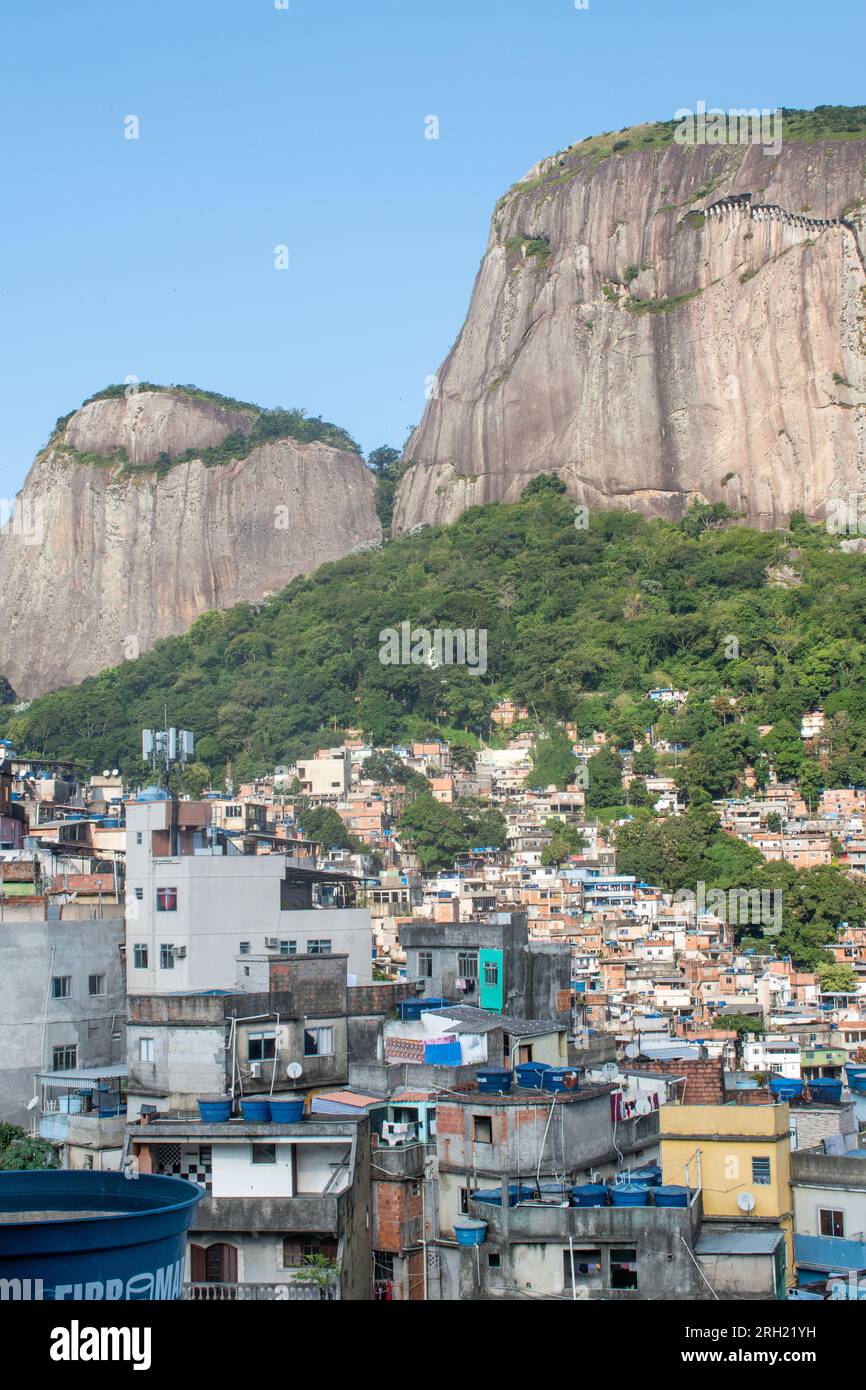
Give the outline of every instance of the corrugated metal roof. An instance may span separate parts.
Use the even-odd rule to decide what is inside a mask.
[[[733,1232],[703,1232],[695,1246],[697,1255],[772,1255],[784,1237],[781,1231],[758,1229]]]

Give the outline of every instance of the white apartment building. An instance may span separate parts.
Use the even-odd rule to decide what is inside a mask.
[[[355,883],[346,875],[297,867],[291,856],[277,849],[274,853],[243,854],[212,825],[208,802],[175,802],[176,825],[172,827],[172,802],[160,799],[137,800],[127,804],[126,954],[128,994],[170,993],[235,987],[237,956],[278,952],[285,954],[346,954],[351,983],[366,983],[372,979],[372,930],[369,909],[352,906]]]

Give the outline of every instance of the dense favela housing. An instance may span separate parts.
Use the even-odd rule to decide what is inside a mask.
[[[166,1279],[165,1294],[192,1300],[815,1300],[856,1298],[866,1269],[866,789],[841,785],[813,795],[771,765],[749,770],[736,799],[684,799],[677,745],[647,732],[623,750],[602,733],[535,729],[528,709],[504,700],[494,709],[489,742],[433,740],[376,748],[357,730],[256,781],[184,791],[170,777],[128,786],[118,772],[22,756],[7,740],[0,765],[0,1103],[8,1167],[122,1175],[184,1178],[198,1190],[180,1258]],[[802,743],[818,757],[827,724],[818,708],[802,720]],[[659,687],[646,697],[660,706],[688,708],[689,692]]]

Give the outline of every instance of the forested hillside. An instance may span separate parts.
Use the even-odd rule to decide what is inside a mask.
[[[747,763],[765,780],[771,763],[780,778],[798,775],[807,796],[823,785],[866,781],[866,680],[862,634],[866,615],[866,557],[841,551],[839,538],[793,517],[790,532],[752,530],[730,522],[719,508],[694,510],[679,525],[620,512],[578,516],[555,478],[541,476],[517,504],[471,509],[450,527],[432,528],[325,566],[262,603],[207,613],[184,636],[159,642],[152,651],[79,685],[35,700],[24,711],[0,710],[3,732],[28,752],[74,757],[92,765],[137,768],[140,727],[161,723],[166,705],[172,722],[196,732],[198,759],[217,772],[230,756],[239,775],[264,772],[321,742],[321,731],[359,728],[377,744],[442,729],[490,737],[489,710],[506,694],[527,705],[538,726],[572,719],[582,734],[602,727],[623,747],[652,723],[657,735],[686,746],[677,759],[682,780],[698,800],[731,792]],[[380,664],[380,632],[408,620],[414,625],[488,630],[486,674],[462,668]],[[828,746],[822,758],[805,754],[799,730],[800,714],[820,702],[828,717]],[[678,713],[662,713],[645,695],[657,683],[688,689],[689,703]]]

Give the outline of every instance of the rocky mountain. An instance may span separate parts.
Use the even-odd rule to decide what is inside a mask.
[[[282,415],[183,390],[148,388],[126,395],[122,390],[91,401],[62,422],[32,467],[0,543],[0,592],[3,596],[3,622],[0,628],[0,670],[22,699],[73,682],[138,655],[163,637],[183,632],[203,611],[258,599],[324,563],[381,538],[373,477],[342,432],[314,421],[289,422],[307,440],[282,433]]]
[[[441,369],[420,426],[407,444],[405,472],[395,505],[395,531],[451,520],[470,505],[514,499],[538,472],[557,472],[576,503],[678,517],[692,499],[725,504],[761,527],[785,521],[792,509],[822,517],[828,498],[866,489],[866,218],[866,132],[844,119],[840,133],[826,132],[817,112],[783,126],[780,145],[677,144],[672,122],[585,141],[537,165],[498,202],[464,328]]]

